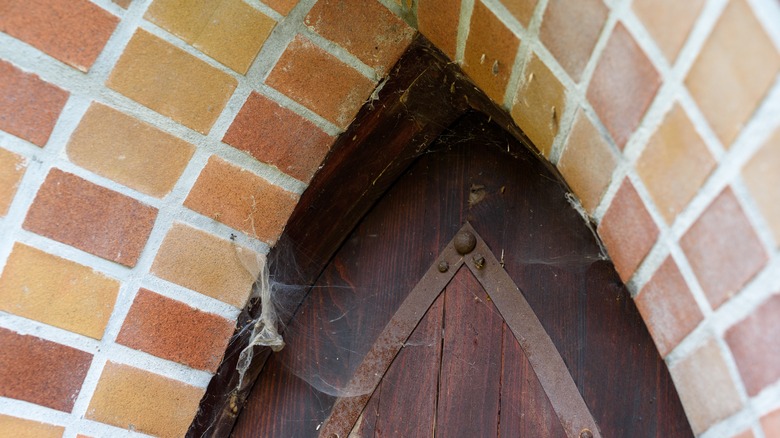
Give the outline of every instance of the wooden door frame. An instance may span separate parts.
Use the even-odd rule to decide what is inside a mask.
[[[374,95],[363,107],[349,127],[337,140],[293,212],[280,239],[268,256],[271,271],[278,283],[302,286],[287,293],[281,306],[290,314],[302,301],[311,286],[346,238],[370,209],[415,160],[422,153],[458,118],[469,111],[483,112],[540,158],[555,175],[560,175],[539,153],[506,112],[490,100],[459,68],[422,36],[418,35]],[[242,380],[236,370],[239,353],[248,345],[250,331],[240,329],[260,315],[259,304],[251,301],[238,317],[235,336],[208,387],[187,437],[221,437],[229,435],[255,381],[270,354],[270,348],[259,346],[254,359]],[[280,269],[294,260],[295,269]],[[565,185],[564,179],[559,176],[560,183]]]

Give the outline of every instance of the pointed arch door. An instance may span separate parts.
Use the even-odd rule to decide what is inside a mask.
[[[284,333],[288,346],[266,362],[232,433],[235,437],[386,436],[670,437],[692,435],[670,377],[636,309],[610,262],[604,259],[591,229],[568,203],[564,186],[544,164],[486,117],[473,112],[460,119],[421,156],[358,224],[321,274]],[[453,239],[466,230],[475,235],[475,248],[467,252],[455,249]]]

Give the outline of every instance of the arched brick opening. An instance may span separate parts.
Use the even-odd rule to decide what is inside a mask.
[[[0,427],[103,436],[130,425],[151,434],[176,435],[186,428],[232,331],[232,322],[247,299],[252,279],[235,256],[235,243],[263,254],[275,243],[292,209],[336,136],[345,129],[419,28],[506,111],[565,177],[587,214],[594,219],[622,278],[632,291],[660,351],[669,364],[695,431],[706,436],[772,436],[778,432],[780,358],[772,347],[777,334],[780,221],[778,202],[780,67],[780,6],[770,0],[668,1],[510,1],[492,0],[384,2],[311,0],[225,1],[194,6],[165,0],[12,2],[0,8],[0,228],[0,326],[4,351],[0,392]],[[140,402],[163,391],[156,406]]]

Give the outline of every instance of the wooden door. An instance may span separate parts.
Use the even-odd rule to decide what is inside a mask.
[[[565,186],[545,164],[481,114],[471,113],[462,118],[423,154],[366,215],[325,268],[284,333],[288,346],[266,362],[232,433],[235,437],[379,436],[668,437],[692,435],[670,377],[632,301],[610,262],[605,259],[590,227],[568,203]],[[454,237],[471,229],[477,240],[476,248],[463,254],[454,249]]]

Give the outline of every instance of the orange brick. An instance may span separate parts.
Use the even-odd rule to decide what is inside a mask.
[[[26,159],[23,157],[6,150],[0,148],[0,217],[5,216],[16,193],[27,165]]]
[[[545,156],[549,157],[554,140],[558,132],[561,117],[565,109],[565,88],[544,63],[534,54],[526,67],[524,76],[514,98],[511,114],[513,119],[535,145]]]
[[[730,147],[742,128],[746,124],[780,71],[780,55],[775,46],[763,30],[762,26],[753,14],[750,5],[743,0],[729,1],[724,11],[688,74],[685,83],[699,107],[722,143],[726,148]]]
[[[104,47],[119,21],[119,19],[96,5],[86,0],[5,0],[0,7],[0,30],[31,45],[55,58],[84,72],[88,71]]]
[[[418,0],[417,11],[418,28],[420,32],[451,59],[455,59],[456,55],[457,37],[460,15],[461,0]]]
[[[121,112],[98,103],[93,103],[88,110],[68,142],[67,153],[71,161],[82,167],[146,194],[160,198],[169,193],[181,175],[194,152],[194,147],[188,143]]]
[[[500,0],[501,2],[509,11],[522,25],[527,27],[529,23],[538,2],[538,0]]]
[[[0,129],[42,147],[46,144],[58,118],[69,96],[69,93],[40,79],[37,75],[25,73],[9,63],[0,61]]]
[[[672,0],[636,0],[632,3],[632,7],[669,61],[673,63],[689,34],[704,5],[704,0],[690,0],[686,1]]]
[[[463,69],[486,94],[495,102],[502,104],[504,96],[520,41],[482,2],[478,0],[475,4],[471,18],[469,35],[466,45],[463,63]]]
[[[573,126],[569,134],[565,148],[557,165],[559,170],[572,190],[577,196],[585,209],[592,214],[598,205],[612,178],[612,174],[617,164],[616,155],[599,132],[584,113],[580,110],[577,115]]]
[[[680,272],[675,261],[668,256],[650,280],[642,289],[636,299],[637,306],[653,338],[661,356],[665,357],[673,348],[701,322],[703,316],[690,290]]]
[[[324,132],[311,122],[256,92],[252,92],[225,135],[223,141],[239,149],[246,151],[259,160],[274,165],[282,171],[304,182],[309,182],[335,139]]]
[[[129,8],[129,7],[132,3],[133,0],[112,0],[112,2],[125,9]]]
[[[634,132],[652,101],[661,83],[660,76],[647,57],[622,24],[617,24],[600,58],[588,89],[587,96],[601,120],[609,131],[619,148],[623,149],[627,141]]]
[[[66,412],[71,412],[92,360],[92,356],[88,353],[32,336],[21,335],[0,327],[0,343],[3,347],[0,351],[0,396],[21,400]]]
[[[282,15],[286,15],[297,5],[299,0],[263,0],[263,4],[264,3]]]
[[[42,322],[73,332],[97,339],[101,339],[114,306],[120,285],[118,281],[107,277],[89,268],[16,242],[0,278],[0,310]]]
[[[682,107],[676,105],[666,116],[660,127],[649,141],[636,165],[638,172],[659,210],[669,224],[673,223],[675,218],[688,204],[701,187],[708,176],[717,164]]]
[[[107,361],[86,413],[85,417],[96,421],[161,437],[179,437],[184,436],[196,412],[204,390],[132,367]]]
[[[365,100],[369,97],[374,87],[375,83],[315,45],[307,39],[299,35],[289,45],[267,78],[266,83],[311,110],[342,128],[346,128],[355,116]]]
[[[157,214],[157,210],[136,200],[91,183],[76,176],[53,168],[40,188],[23,224],[25,229],[75,247],[103,258],[131,267],[135,265],[145,245],[154,224]]]
[[[145,289],[140,289],[127,316],[117,339],[120,344],[198,369],[215,372],[224,353],[235,326],[233,322],[216,315],[200,311],[189,306]]]
[[[271,184],[262,178],[244,169],[232,165],[216,157],[211,157],[199,177],[184,203],[188,208],[273,245],[281,233],[298,200],[298,196]]]
[[[778,246],[780,246],[780,190],[775,189],[780,186],[780,147],[780,130],[777,130],[773,135],[744,167],[742,174],[746,184],[772,231]]]
[[[341,46],[366,64],[384,74],[394,65],[411,41],[414,31],[402,19],[391,12],[378,2],[361,0],[318,0],[304,20],[305,25],[317,33]]]
[[[155,0],[146,13],[146,18],[178,36],[221,63],[242,74],[246,73],[267,38],[276,24],[274,20],[240,0]]]
[[[707,430],[710,426],[736,412],[741,406],[740,397],[721,353],[715,341],[710,341],[673,366],[669,370],[694,433],[698,435]]]
[[[222,239],[210,234],[176,222],[165,238],[153,263],[151,271],[156,276],[217,299],[242,309],[248,298],[255,280],[254,273],[250,273],[242,263],[237,252],[250,250],[240,248],[232,242]]]
[[[650,216],[644,204],[630,181],[626,178],[621,185],[606,213],[598,226],[598,232],[601,236],[618,273],[623,281],[628,281],[654,245],[659,234],[659,230]]]
[[[107,82],[109,87],[134,100],[201,133],[207,133],[221,112],[237,86],[236,79],[143,30],[137,30],[117,63]]]
[[[604,26],[609,11],[601,0],[552,0],[548,4],[544,13],[539,38],[575,82],[579,82],[582,73],[589,59]]]
[[[64,427],[13,417],[5,415],[0,415],[0,436],[19,438],[61,438],[64,432]]]

